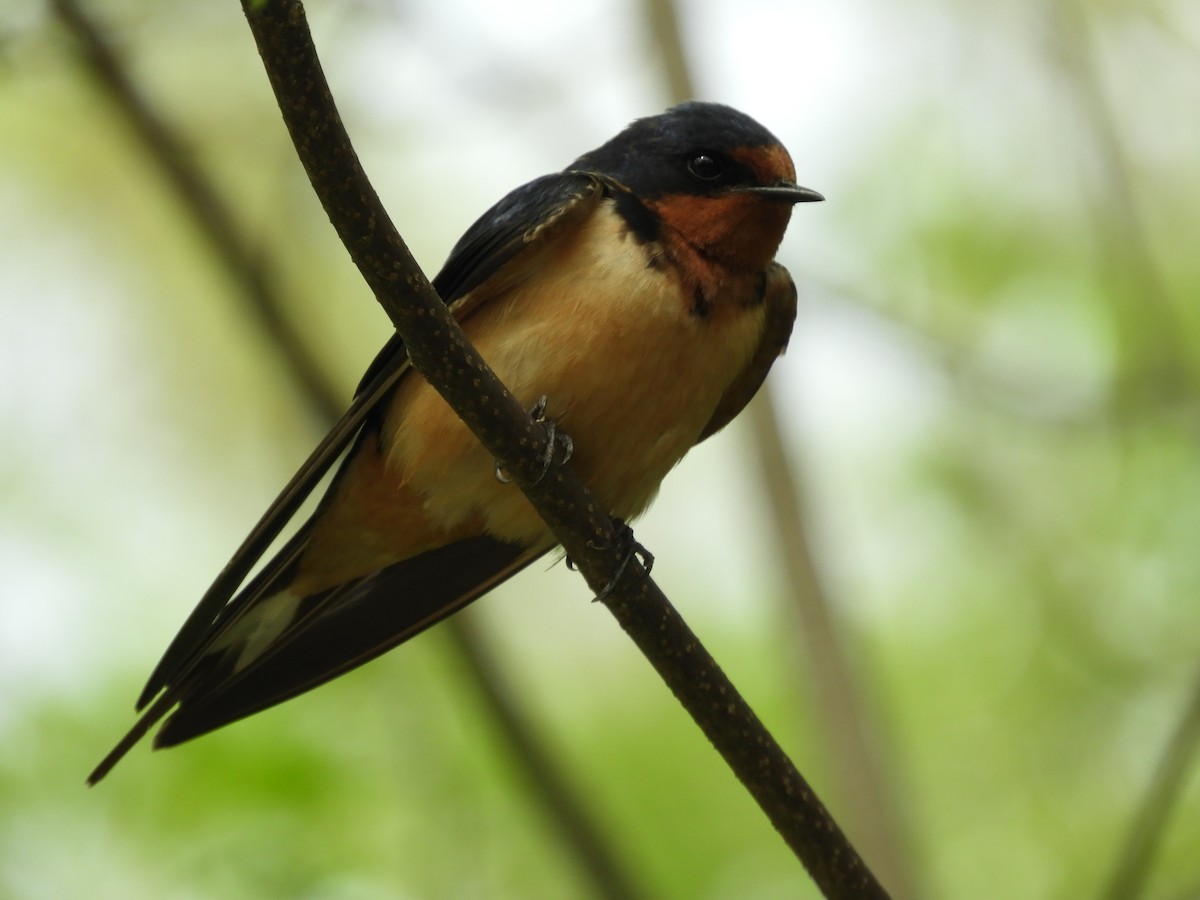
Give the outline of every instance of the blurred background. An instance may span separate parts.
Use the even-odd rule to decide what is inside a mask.
[[[1200,395],[1200,7],[1182,2],[837,3],[730,0],[661,3],[312,0],[308,12],[327,75],[364,165],[421,265],[432,275],[460,233],[506,190],[569,161],[689,90],[753,114],[789,146],[801,181],[829,201],[798,207],[780,256],[799,284],[801,311],[789,353],[774,369],[768,401],[687,457],[637,529],[660,583],[899,898],[1200,897],[1200,782],[1191,756],[1200,726]],[[579,577],[558,566],[536,566],[459,617],[323,689],[168,753],[138,749],[93,791],[82,779],[132,721],[132,701],[178,625],[328,423],[279,345],[289,328],[343,401],[391,329],[336,240],[295,159],[238,4],[78,0],[78,4],[0,1],[0,897],[28,898],[816,897],[790,852]],[[151,143],[130,122],[131,94],[226,213],[243,270],[223,259]],[[489,659],[497,686],[544,755],[519,754],[475,673]],[[546,779],[560,778],[590,824],[575,841],[546,799]],[[245,296],[249,269],[283,299],[283,324],[266,327]]]

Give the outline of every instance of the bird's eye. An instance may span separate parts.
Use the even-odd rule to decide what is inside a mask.
[[[705,153],[698,153],[689,159],[687,165],[688,171],[697,178],[706,181],[712,181],[720,178],[723,173],[723,164],[713,156]]]

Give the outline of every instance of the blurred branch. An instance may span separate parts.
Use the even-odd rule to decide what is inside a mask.
[[[761,392],[749,406],[762,492],[772,515],[772,527],[782,565],[799,618],[813,685],[809,694],[817,700],[817,716],[841,781],[840,792],[849,809],[849,817],[868,856],[898,897],[917,897],[905,849],[908,841],[896,813],[897,803],[879,751],[878,728],[863,698],[846,648],[853,642],[829,601],[813,551],[813,543],[804,511],[804,488],[796,473],[801,469],[789,458],[769,392]]]
[[[328,426],[342,414],[344,403],[287,314],[285,301],[269,276],[261,256],[250,251],[232,213],[205,172],[193,162],[182,141],[142,95],[97,23],[73,0],[52,0],[56,12],[77,40],[90,69],[147,154],[158,167],[218,259],[222,261],[271,345],[278,349],[289,372],[315,414]],[[480,638],[467,618],[453,617],[443,625],[475,680],[478,691],[541,805],[555,824],[554,833],[570,847],[600,896],[616,899],[640,897],[597,823],[592,822],[582,799],[571,790],[563,769],[551,752],[538,739]]]
[[[1148,395],[1177,399],[1190,394],[1194,382],[1180,321],[1165,281],[1155,261],[1138,206],[1129,160],[1112,106],[1105,91],[1094,50],[1087,6],[1080,0],[1059,0],[1054,21],[1070,72],[1078,88],[1090,137],[1089,145],[1096,149],[1102,170],[1103,197],[1097,198],[1095,215],[1100,232],[1102,264],[1114,285],[1119,325],[1117,332],[1122,354],[1121,406],[1136,408]]]
[[[587,873],[598,894],[606,898],[634,900],[644,895],[635,885],[631,874],[619,864],[617,854],[568,781],[564,771],[546,744],[539,740],[534,729],[523,713],[521,704],[509,688],[505,674],[492,657],[489,646],[469,619],[454,617],[443,624],[447,632],[463,659],[486,706],[505,719],[503,731],[511,752],[519,761],[521,771],[556,825],[556,836],[570,846]]]
[[[1174,734],[1166,747],[1156,772],[1130,828],[1127,840],[1103,897],[1107,900],[1134,900],[1142,894],[1153,862],[1153,858],[1165,832],[1172,811],[1183,792],[1187,776],[1200,748],[1200,672],[1198,672],[1189,701]]]
[[[1104,173],[1103,214],[1097,212],[1104,244],[1104,259],[1115,282],[1125,288],[1120,333],[1124,350],[1121,406],[1136,409],[1145,403],[1147,393],[1161,404],[1161,398],[1192,404],[1195,380],[1179,319],[1164,279],[1155,261],[1138,206],[1128,157],[1112,105],[1104,89],[1095,52],[1088,7],[1077,0],[1060,0],[1057,20],[1059,36],[1083,100],[1085,113]],[[1157,850],[1192,763],[1200,749],[1200,673],[1191,696],[1131,826],[1128,838],[1103,896],[1112,900],[1130,900],[1142,894]]]
[[[1114,421],[1160,421],[1165,417],[1197,434],[1195,417],[1174,415],[1182,404],[1194,409],[1194,356],[1186,345],[1187,331],[1154,254],[1139,208],[1135,163],[1131,163],[1113,107],[1103,85],[1089,19],[1097,13],[1077,0],[1061,0],[1047,8],[1063,64],[1077,95],[1088,146],[1100,165],[1099,191],[1091,202],[1099,287],[1111,301],[1118,355],[1115,390],[1088,396],[1083,404],[1059,383],[1048,383],[1044,377],[991,361],[984,365],[952,334],[938,331],[933,323],[904,318],[893,310],[907,305],[864,296],[849,285],[824,285],[824,292],[896,328],[923,355],[952,378],[956,388],[971,398],[1013,418],[1059,428],[1112,428]],[[1068,400],[1060,406],[1053,402],[1061,396]]]
[[[195,223],[201,235],[243,295],[304,394],[325,421],[336,420],[344,410],[344,403],[330,386],[330,380],[287,315],[286,306],[267,273],[267,268],[238,227],[232,213],[201,169],[193,163],[184,143],[157,113],[135,84],[100,28],[75,0],[50,0],[55,13],[76,39],[82,56],[97,81]]]
[[[415,263],[364,174],[334,107],[298,0],[243,1],[245,12],[289,131],[314,188],[349,253],[404,340],[413,365],[437,389],[524,492],[594,590],[608,592],[603,601],[726,760],[828,897],[882,897],[886,895],[813,792],[637,561],[629,561],[607,513],[598,507],[568,466],[559,466],[543,479],[539,464],[546,436],[502,386],[471,345]]]
[[[804,511],[804,491],[795,466],[789,460],[773,402],[773,390],[769,379],[748,407],[749,421],[758,458],[757,478],[772,514],[779,558],[799,617],[813,688],[807,693],[816,698],[818,720],[840,783],[838,793],[849,807],[848,817],[864,851],[897,897],[915,896],[904,847],[908,844],[896,815],[896,802],[873,738],[874,729],[846,649],[849,643],[820,578]],[[673,104],[696,96],[674,0],[644,0],[642,9],[657,46]]]
[[[683,102],[695,97],[695,83],[691,73],[686,50],[683,43],[677,10],[674,0],[644,0],[642,7],[651,35],[653,45],[659,52],[659,58],[671,103]]]

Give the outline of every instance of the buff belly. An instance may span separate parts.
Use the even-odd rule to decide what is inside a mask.
[[[522,405],[529,409],[543,394],[548,400],[547,415],[572,437],[575,449],[571,464],[605,509],[625,519],[637,515],[650,503],[663,477],[695,443],[725,390],[748,364],[764,330],[762,306],[743,302],[752,291],[751,280],[715,290],[705,315],[693,313],[693,298],[662,268],[648,266],[645,248],[625,232],[617,216],[601,211],[590,218],[575,240],[549,248],[535,288],[526,283],[507,288],[507,295],[488,299],[465,324],[466,333]],[[495,478],[493,461],[444,401],[417,375],[401,386],[385,431],[386,463],[403,494],[416,493],[431,527],[444,533],[484,530],[503,540],[542,545],[553,542],[548,530],[515,485],[502,484]]]

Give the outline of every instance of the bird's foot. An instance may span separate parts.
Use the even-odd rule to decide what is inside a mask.
[[[546,409],[549,398],[543,394],[528,412],[535,423],[542,425],[546,434],[546,442],[541,461],[542,469],[533,483],[539,483],[555,464],[562,465],[569,461],[574,451],[573,441],[567,433],[559,429],[554,421],[546,417]],[[498,482],[505,484],[511,483],[512,479],[497,459],[494,472]]]
[[[617,571],[612,578],[596,596],[594,600],[601,601],[610,596],[622,579],[631,561],[636,559],[643,569],[643,577],[648,577],[653,567],[654,555],[635,539],[632,528],[620,518],[613,518],[614,533],[610,541],[603,546],[590,541],[588,545],[597,550],[617,549],[621,558]],[[574,571],[575,566],[569,554],[565,560],[566,565]]]

